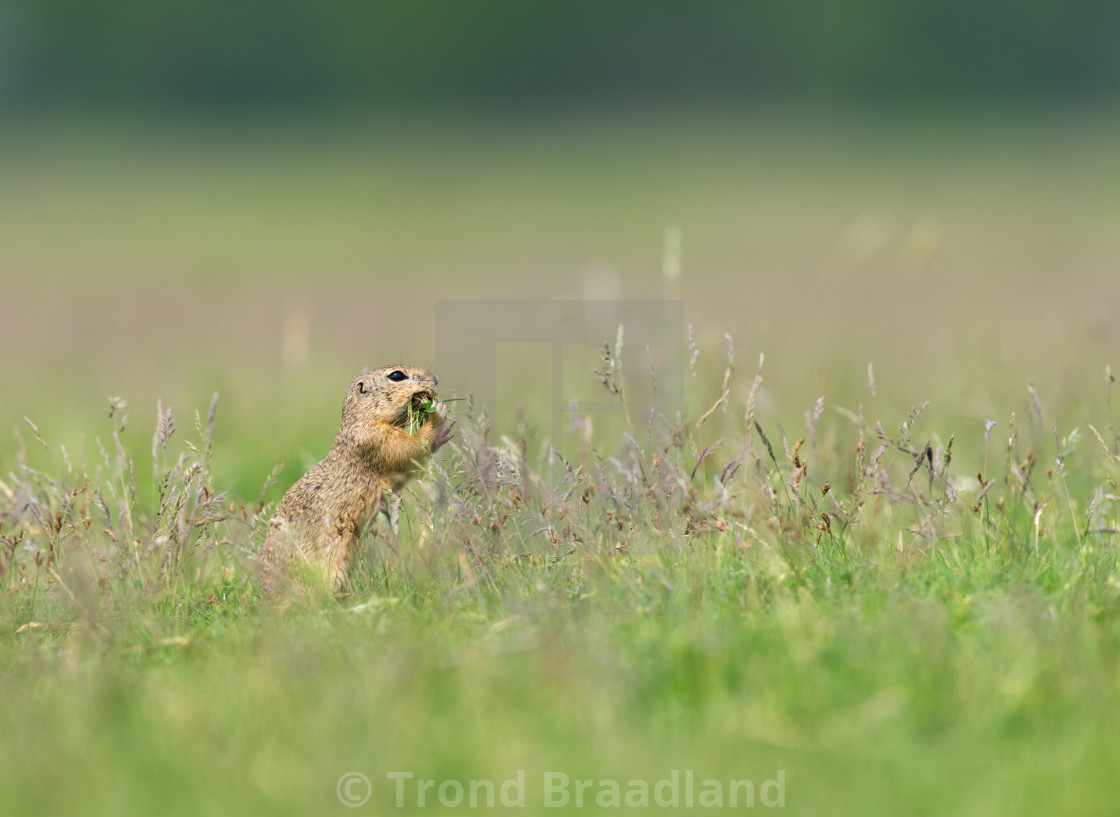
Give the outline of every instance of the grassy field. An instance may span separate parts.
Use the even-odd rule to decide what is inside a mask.
[[[0,265],[6,278],[0,340],[7,384],[0,420],[17,433],[0,443],[0,780],[7,813],[342,813],[455,812],[492,789],[528,811],[686,810],[778,810],[799,814],[1111,814],[1120,710],[1120,566],[1117,562],[1120,441],[1112,401],[1120,211],[1108,175],[1120,162],[1110,122],[884,123],[710,121],[698,124],[553,122],[547,126],[304,130],[135,129],[50,122],[4,134],[0,148]],[[397,360],[436,366],[435,299],[680,298],[684,371],[655,370],[662,391],[679,374],[683,393],[652,416],[578,408],[596,400],[631,409],[652,376],[625,330],[568,352],[561,373],[534,343],[498,350],[498,404],[453,403],[459,436],[406,492],[398,517],[377,520],[350,592],[319,609],[269,610],[254,587],[255,556],[274,502],[330,445],[345,384],[363,367]],[[469,395],[472,372],[440,372],[449,394]],[[682,279],[666,280],[665,263],[679,229]],[[553,440],[553,403],[578,397]]]

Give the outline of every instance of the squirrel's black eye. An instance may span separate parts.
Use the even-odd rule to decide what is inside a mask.
[[[407,375],[403,372],[399,370],[395,370],[390,373],[387,376],[388,379],[395,382],[399,382],[407,379]]]
[[[358,386],[359,393],[364,394],[366,393],[365,385],[364,381],[359,381]]]

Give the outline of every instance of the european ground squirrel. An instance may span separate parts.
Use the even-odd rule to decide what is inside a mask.
[[[283,598],[290,589],[303,589],[309,580],[337,593],[349,576],[362,530],[380,508],[385,490],[398,491],[430,454],[449,440],[451,426],[446,426],[446,410],[442,403],[433,404],[439,379],[429,371],[400,365],[378,368],[351,382],[343,404],[339,433],[326,457],[288,490],[273,515],[261,555],[261,581],[263,594],[269,599]]]

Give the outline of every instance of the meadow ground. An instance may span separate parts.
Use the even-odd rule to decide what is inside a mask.
[[[1116,475],[1120,461],[1110,366],[1120,297],[1120,212],[1110,180],[1120,161],[1112,120],[841,123],[792,118],[761,121],[707,119],[702,125],[636,121],[379,128],[356,122],[318,129],[115,126],[58,120],[6,133],[0,146],[0,253],[5,392],[0,421],[17,432],[0,443],[0,735],[0,781],[8,813],[350,813],[346,799],[373,813],[468,810],[471,788],[524,800],[523,810],[617,810],[647,786],[650,809],[674,811],[692,803],[742,809],[752,780],[755,809],[807,814],[1107,814],[1113,809],[1120,693],[1120,579]],[[579,409],[563,412],[562,439],[551,439],[555,400],[606,401],[630,409],[652,375],[625,332],[566,350],[556,373],[551,350],[516,342],[496,351],[497,405],[453,404],[460,436],[369,535],[362,567],[345,599],[279,615],[263,606],[251,579],[265,521],[285,488],[330,445],[344,386],[364,365],[437,362],[435,299],[677,298],[684,314],[680,400],[654,416]],[[458,372],[445,393],[470,394],[471,373]],[[678,238],[681,280],[667,280]],[[436,781],[421,805],[416,779]],[[656,370],[663,391],[676,373]]]

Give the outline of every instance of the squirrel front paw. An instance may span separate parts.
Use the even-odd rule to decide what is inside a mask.
[[[455,424],[454,420],[449,425],[441,426],[437,431],[430,445],[430,449],[433,453],[445,444],[450,441],[452,434],[452,430]]]

